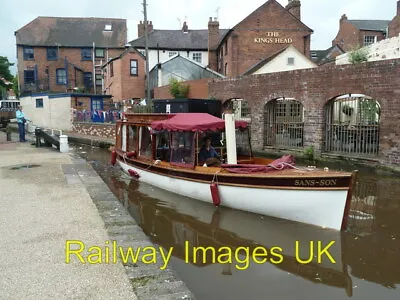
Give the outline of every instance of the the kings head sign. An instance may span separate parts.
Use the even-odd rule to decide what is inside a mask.
[[[291,38],[283,38],[279,36],[279,32],[266,32],[265,37],[258,37],[254,38],[254,42],[256,43],[275,44],[289,44],[293,42],[293,39]]]

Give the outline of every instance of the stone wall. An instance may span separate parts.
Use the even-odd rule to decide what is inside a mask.
[[[89,123],[83,123],[75,122],[72,126],[72,132],[78,134],[91,136],[108,138],[113,139],[115,139],[116,135],[116,125],[114,124]]]

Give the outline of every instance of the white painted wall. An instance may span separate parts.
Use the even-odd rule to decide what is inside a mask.
[[[176,51],[162,49],[158,50],[149,49],[149,69],[151,70],[158,62],[158,51],[159,53],[160,63],[162,63],[170,58],[172,55],[170,57],[170,52],[174,52],[174,54],[178,54],[178,52],[182,56],[188,57],[193,60],[193,53],[202,53],[202,59],[201,64],[205,66],[209,65],[208,64],[208,51],[189,51],[189,57],[188,55],[188,51]],[[136,48],[144,54],[146,49]]]
[[[385,39],[378,42],[362,48],[367,51],[368,61],[376,61],[390,59],[395,59],[400,58],[400,34],[398,37],[394,37],[389,39]],[[349,52],[343,54],[336,57],[336,64],[339,65],[345,64],[349,64]]]
[[[71,98],[69,97],[50,98],[46,95],[47,96],[21,97],[20,100],[22,107],[23,105],[23,110],[28,119],[30,119],[33,123],[33,125],[44,128],[48,128],[62,130],[72,130]],[[36,99],[43,99],[43,108],[37,108],[36,106]]]
[[[314,68],[318,66],[292,46],[290,46],[284,51],[274,58],[274,59],[267,63],[253,74],[261,74],[277,72],[288,71],[292,70]],[[292,58],[290,57],[294,58],[294,64],[289,66],[288,62],[288,58]]]

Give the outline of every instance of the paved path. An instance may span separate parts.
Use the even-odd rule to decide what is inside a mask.
[[[52,148],[37,148],[29,143],[6,142],[5,133],[0,133],[0,299],[87,299],[190,300],[195,300],[194,296],[177,274],[168,267],[161,269],[162,261],[159,250],[157,254],[157,263],[145,263],[141,260],[144,256],[140,254],[138,263],[129,262],[104,264],[106,242],[115,241],[125,249],[156,248],[129,214],[123,204],[116,198],[103,181],[87,162],[71,154],[62,154]],[[66,264],[66,256],[65,249],[67,240],[77,240],[84,243],[86,250],[83,255],[87,261],[88,247],[95,246],[102,248],[102,264],[82,264],[73,256],[71,264]]]
[[[67,177],[64,172],[65,166],[74,166],[70,154],[63,154],[48,148],[36,148],[27,143],[5,143],[5,133],[0,132],[0,275],[0,299],[137,299],[122,264],[82,264],[75,260],[69,264],[65,263],[65,250],[66,240],[80,240],[89,245],[103,245],[109,238],[103,222],[82,181]],[[16,169],[10,168],[26,164],[37,165],[37,167]],[[98,177],[92,176],[92,182],[99,181]]]

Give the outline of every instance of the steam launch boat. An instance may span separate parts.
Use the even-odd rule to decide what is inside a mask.
[[[205,113],[149,114],[127,113],[125,119],[116,123],[116,144],[111,156],[111,164],[117,164],[128,174],[140,182],[144,182],[168,191],[215,205],[219,205],[263,215],[304,223],[337,230],[346,230],[353,187],[357,172],[343,172],[304,167],[296,167],[293,156],[286,155],[276,160],[254,157],[251,149],[248,123],[243,121],[235,121],[232,114],[225,114],[225,120]]]

